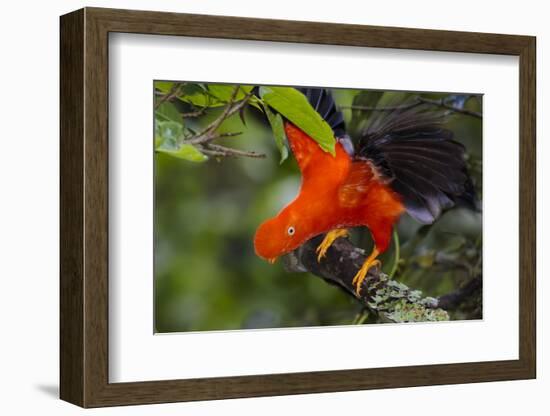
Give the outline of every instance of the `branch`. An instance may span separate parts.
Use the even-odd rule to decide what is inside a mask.
[[[341,106],[341,108],[346,109],[350,109],[364,111],[371,111],[388,112],[392,111],[405,110],[413,108],[421,104],[421,103],[416,97],[411,103],[395,106],[386,106],[382,107],[376,106],[351,105],[347,106]]]
[[[207,107],[203,107],[199,109],[198,110],[184,113],[181,113],[181,117],[185,119],[186,118],[195,118],[203,115],[206,111]]]
[[[235,101],[241,87],[236,85],[226,105],[221,114],[217,117],[200,132],[184,138],[183,143],[193,145],[202,153],[206,155],[218,157],[239,157],[266,158],[265,154],[251,151],[247,151],[231,148],[212,143],[213,141],[220,138],[237,136],[243,132],[225,132],[221,133],[217,131],[224,121],[236,113],[242,110],[253,94],[251,90],[240,101]],[[177,98],[186,83],[174,83],[170,90],[167,94],[161,95],[155,107],[157,110],[162,103]],[[199,117],[206,111],[206,106],[196,111],[181,114],[182,118]]]
[[[421,104],[426,104],[438,107],[444,108],[453,112],[462,114],[474,117],[481,119],[483,114],[470,110],[457,107],[446,103],[444,99],[434,100],[421,97],[416,97],[414,100],[407,104],[396,106],[379,107],[373,106],[359,106],[361,105],[342,106],[342,108],[353,109],[363,111],[390,111],[405,110],[413,108]]]
[[[435,100],[419,97],[418,99],[420,102],[440,107],[450,110],[454,112],[482,119],[482,115],[481,113],[470,110],[457,107],[451,105],[446,103],[443,99]]]
[[[265,154],[249,151],[245,151],[237,149],[225,147],[220,145],[211,144],[206,147],[202,147],[198,145],[200,151],[205,154],[212,156],[221,157],[236,157],[240,156],[256,158],[265,158],[266,156]]]
[[[245,151],[224,146],[212,143],[214,140],[225,137],[232,137],[242,134],[242,132],[229,132],[221,133],[217,132],[218,129],[225,120],[243,109],[252,95],[252,92],[247,93],[242,100],[235,102],[237,96],[241,86],[236,86],[226,106],[221,114],[200,132],[191,137],[186,139],[185,143],[193,145],[199,149],[203,153],[210,156],[221,157],[240,157],[265,158],[266,154],[249,151]]]
[[[440,307],[446,310],[451,310],[455,309],[461,305],[466,299],[470,297],[474,294],[482,290],[482,279],[480,274],[470,280],[463,286],[455,291],[445,295],[439,297],[439,307]]]
[[[243,99],[235,103],[234,101],[241,86],[237,86],[231,96],[226,107],[224,109],[221,115],[219,116],[213,121],[202,131],[192,138],[187,140],[187,143],[192,144],[206,144],[221,136],[215,132],[225,120],[242,109],[247,103],[253,92],[248,93]]]
[[[160,96],[160,98],[156,104],[155,106],[155,110],[156,110],[165,102],[171,101],[172,100],[177,97],[180,93],[182,88],[187,84],[183,82],[184,83],[174,83],[168,93]]]
[[[317,236],[283,258],[284,264],[287,271],[302,272],[309,272],[324,279],[328,282],[339,286],[371,312],[375,312],[384,320],[390,322],[413,322],[450,320],[449,315],[442,307],[449,304],[449,300],[444,300],[443,306],[440,300],[430,297],[423,297],[422,293],[392,279],[377,269],[371,268],[363,284],[360,297],[356,294],[352,280],[366,258],[363,250],[356,247],[347,239],[340,238],[335,241],[321,262],[317,261],[316,247],[320,244],[323,236]]]

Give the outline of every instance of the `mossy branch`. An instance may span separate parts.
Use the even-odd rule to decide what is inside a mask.
[[[412,289],[390,277],[376,268],[372,267],[363,283],[360,297],[356,294],[352,280],[366,258],[364,251],[354,246],[348,239],[340,238],[335,241],[322,261],[318,262],[315,250],[322,240],[322,236],[318,236],[291,253],[284,257],[285,268],[289,271],[298,272],[309,272],[324,279],[328,282],[339,286],[363,305],[368,311],[376,313],[382,321],[391,322],[408,322],[445,321],[450,319],[448,313],[440,307],[440,300],[432,297],[424,297],[421,291]]]

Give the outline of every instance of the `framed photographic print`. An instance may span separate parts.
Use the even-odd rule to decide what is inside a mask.
[[[61,16],[61,399],[86,407],[355,390],[534,378],[536,373],[535,288],[535,47],[534,37],[89,8]]]

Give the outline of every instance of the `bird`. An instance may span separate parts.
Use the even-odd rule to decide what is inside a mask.
[[[301,183],[298,195],[275,216],[261,223],[254,236],[254,247],[256,255],[272,263],[279,257],[296,249],[315,236],[326,234],[316,251],[318,263],[324,260],[327,251],[337,238],[349,237],[349,228],[367,227],[374,243],[372,250],[352,280],[356,294],[360,296],[363,282],[371,267],[382,267],[378,256],[389,248],[394,227],[402,215],[406,213],[422,224],[430,224],[437,220],[444,211],[458,204],[464,204],[474,207],[476,198],[472,181],[467,171],[464,146],[453,138],[453,132],[445,126],[450,111],[420,102],[405,101],[373,112],[367,127],[361,131],[356,146],[346,131],[346,123],[330,91],[325,88],[297,88],[307,99],[309,103],[332,128],[335,140],[335,155],[323,150],[314,139],[290,121],[284,119],[284,128],[289,145],[301,173]]]

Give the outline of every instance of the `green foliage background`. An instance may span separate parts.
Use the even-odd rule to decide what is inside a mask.
[[[221,138],[216,141],[228,147],[265,153],[267,158],[205,158],[192,152],[190,158],[173,157],[172,151],[157,151],[155,157],[155,323],[157,332],[169,332],[350,324],[361,311],[360,305],[346,293],[315,276],[284,271],[280,260],[272,266],[254,255],[253,237],[258,224],[275,214],[296,195],[301,179],[292,154],[281,164],[281,149],[260,106],[248,105],[241,116],[235,114],[221,124],[219,132],[243,132],[238,136]],[[401,253],[396,279],[429,296],[437,296],[453,291],[481,270],[481,215],[463,207],[446,212],[433,226],[421,226],[405,214],[398,225]],[[200,93],[192,100],[183,95],[162,103],[156,110],[157,144],[162,133],[158,128],[168,121],[181,124],[181,131],[199,132],[220,115],[225,105],[214,100],[207,103]],[[470,171],[481,200],[481,119],[456,114],[448,125],[467,149]],[[339,105],[380,105],[418,96],[418,93],[404,93],[334,89],[333,94]],[[353,137],[369,120],[369,112],[345,109],[344,114]],[[481,318],[481,298],[477,297],[464,308],[451,313],[451,319]],[[356,230],[353,235],[354,241],[369,251],[372,243],[368,231]],[[393,244],[391,249],[381,257],[386,272],[391,269],[395,256]],[[466,108],[481,112],[481,97],[472,97],[466,103]],[[168,82],[156,82],[156,93],[169,91],[173,84]],[[205,106],[207,111],[197,117],[181,117]],[[451,94],[421,94],[427,98],[448,98]],[[217,84],[222,92],[233,86]]]

